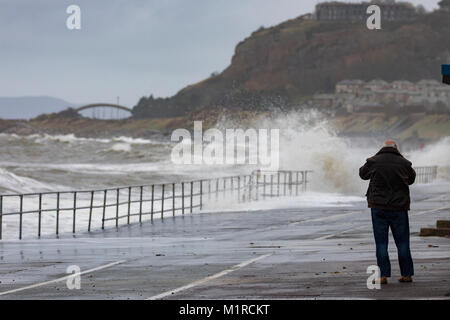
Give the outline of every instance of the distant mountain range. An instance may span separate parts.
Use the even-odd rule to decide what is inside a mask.
[[[22,97],[0,97],[0,118],[7,119],[30,119],[44,113],[49,113],[58,112],[70,107],[76,106],[77,105],[58,98],[46,96],[24,96]]]

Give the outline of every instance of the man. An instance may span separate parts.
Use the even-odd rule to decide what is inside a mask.
[[[388,234],[390,226],[397,248],[401,273],[400,282],[412,282],[412,277],[414,274],[412,257],[410,251],[410,239],[408,213],[410,206],[410,200],[409,185],[413,184],[415,180],[416,174],[412,167],[412,163],[404,158],[399,151],[395,142],[391,140],[387,140],[381,150],[374,156],[367,159],[365,165],[360,168],[359,173],[360,177],[364,180],[370,180],[369,186],[366,194],[369,208],[371,208],[372,221],[376,248],[377,265],[379,266],[381,274],[378,280],[381,284],[387,284],[387,277],[391,277],[391,269],[388,251]]]

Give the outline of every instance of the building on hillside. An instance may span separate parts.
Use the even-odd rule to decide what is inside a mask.
[[[398,90],[412,91],[416,91],[417,90],[417,86],[411,82],[410,81],[402,80],[398,80],[393,82],[392,83],[392,88]]]
[[[372,91],[387,89],[390,87],[388,82],[378,79],[376,79],[369,82],[364,85],[364,89],[366,89]]]
[[[450,0],[443,0],[438,3],[441,11],[450,12]]]
[[[410,3],[406,2],[400,2],[396,3],[395,0],[377,0],[369,2],[351,3],[333,1],[331,2],[323,2],[316,5],[315,16],[316,20],[329,20],[352,21],[357,21],[366,20],[368,16],[366,11],[370,5],[375,4],[379,6],[381,10],[381,16],[382,20],[393,21],[404,21],[416,19],[418,15],[422,14]]]
[[[336,93],[350,93],[355,94],[361,90],[365,84],[365,82],[361,80],[345,80],[338,82],[336,85]]]
[[[344,110],[348,112],[380,112],[381,109],[379,104],[388,108],[396,107],[401,108],[405,107],[411,112],[417,112],[426,110],[431,111],[444,110],[450,111],[450,87],[442,84],[435,80],[422,80],[416,83],[404,80],[398,80],[390,83],[382,80],[377,79],[367,82],[360,80],[342,80],[336,84],[334,95],[326,94],[316,95],[313,100],[313,104],[322,109]]]
[[[442,86],[442,85],[439,81],[435,80],[423,79],[425,80],[420,80],[417,84],[417,88],[422,91],[427,92],[431,90]]]
[[[434,96],[439,99],[441,99],[447,101],[448,106],[450,106],[450,88],[447,86],[442,86],[440,87],[434,88],[432,91]]]

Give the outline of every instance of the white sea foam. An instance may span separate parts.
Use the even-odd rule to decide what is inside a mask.
[[[352,196],[336,193],[304,192],[294,197],[280,196],[282,197],[269,198],[263,199],[262,195],[259,196],[259,201],[245,202],[238,203],[235,198],[231,197],[220,200],[218,202],[206,203],[204,206],[204,210],[212,212],[252,211],[295,208],[315,208],[338,207],[352,207],[357,203],[365,201],[365,197]]]
[[[70,143],[82,143],[89,142],[106,144],[111,143],[122,142],[130,144],[141,144],[164,145],[171,145],[171,142],[154,140],[153,139],[135,138],[125,136],[121,136],[110,138],[92,138],[78,137],[73,134],[60,135],[40,134],[35,134],[24,136],[20,136],[16,134],[10,134],[0,133],[0,138],[7,139],[25,139],[33,141],[37,143],[45,143],[49,141],[55,142]]]
[[[310,189],[320,192],[334,192],[357,195],[363,194],[366,188],[367,183],[359,178],[359,168],[364,164],[366,159],[374,155],[383,145],[381,138],[370,138],[360,139],[357,144],[354,139],[340,137],[331,127],[329,123],[321,113],[315,111],[293,112],[270,118],[256,118],[250,123],[250,127],[271,129],[276,128],[280,129],[280,159],[281,169],[292,170],[311,170],[315,171],[310,175]],[[439,166],[438,177],[445,180],[450,180],[450,137],[445,137],[435,143],[427,145],[424,149],[418,149],[407,152],[405,156],[413,162],[413,166]],[[218,127],[224,128],[240,126],[224,118]]]
[[[281,169],[290,170],[310,170],[314,171],[310,176],[310,188],[316,191],[325,192],[335,192],[355,194],[360,195],[365,188],[365,183],[359,179],[358,168],[364,164],[366,158],[372,155],[376,152],[379,145],[375,144],[366,148],[352,146],[351,140],[340,137],[332,129],[321,113],[313,111],[306,112],[293,112],[270,118],[257,118],[249,125],[256,128],[275,129],[280,129],[280,159]],[[237,125],[224,119],[220,127],[234,126]]]
[[[131,144],[127,143],[115,143],[110,149],[110,150],[118,152],[130,152],[131,150]]]
[[[46,191],[55,190],[55,188],[60,188],[62,191],[64,188],[63,186],[51,185],[38,181],[34,179],[17,175],[3,168],[0,168],[0,188],[4,189],[11,193],[23,193],[34,192],[38,190],[45,192]]]
[[[411,152],[410,153],[411,160],[415,166],[438,166],[438,178],[444,180],[450,180],[450,137],[445,137],[434,143],[427,145],[422,149],[418,149]]]

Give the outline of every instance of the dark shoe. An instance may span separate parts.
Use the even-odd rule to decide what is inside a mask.
[[[413,282],[412,277],[410,276],[403,276],[399,278],[398,281],[404,283],[408,283]]]
[[[388,283],[387,278],[388,277],[380,277],[382,278],[378,278],[372,281],[372,284],[380,283],[381,284],[386,284]]]

